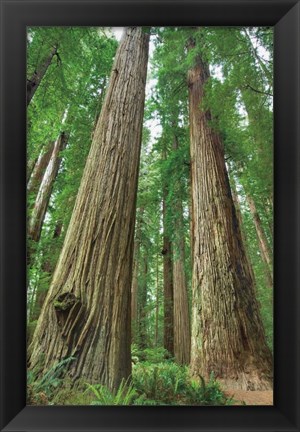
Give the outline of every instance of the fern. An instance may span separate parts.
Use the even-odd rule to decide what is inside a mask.
[[[137,395],[136,389],[134,388],[132,384],[128,385],[128,381],[123,379],[120,385],[115,393],[111,392],[106,386],[100,385],[96,385],[86,384],[88,388],[86,391],[89,390],[93,392],[96,397],[96,400],[92,401],[91,405],[131,405],[134,399]]]

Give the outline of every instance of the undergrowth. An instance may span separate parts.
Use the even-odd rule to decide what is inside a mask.
[[[155,405],[195,405],[230,405],[232,401],[226,398],[221,389],[219,384],[212,375],[206,383],[202,377],[197,380],[190,377],[188,367],[177,365],[164,348],[140,350],[133,346],[132,356],[133,360],[131,380],[123,380],[117,390],[113,392],[105,386],[98,384],[92,384],[81,381],[73,382],[70,377],[62,378],[62,373],[73,358],[66,359],[48,371],[44,376],[37,379],[32,372],[28,374],[28,404],[37,405],[127,405]]]

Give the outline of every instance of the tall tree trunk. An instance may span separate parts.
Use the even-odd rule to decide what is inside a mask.
[[[132,342],[138,342],[138,302],[139,272],[140,256],[141,250],[140,252],[141,246],[141,226],[143,217],[144,209],[140,208],[137,212],[136,219],[136,225],[134,245],[133,271],[131,291],[131,312],[132,334]]]
[[[41,81],[45,75],[47,71],[47,70],[51,63],[54,56],[55,55],[57,55],[57,46],[53,46],[55,47],[52,47],[50,52],[47,58],[39,66],[34,72],[30,79],[27,79],[27,106],[28,106],[36,91]]]
[[[49,142],[45,149],[43,149],[38,158],[35,164],[29,179],[27,187],[27,191],[28,195],[34,192],[37,192],[41,183],[46,169],[50,161],[51,156],[54,148],[55,143],[53,142]]]
[[[54,182],[57,176],[61,160],[59,156],[61,151],[65,148],[68,139],[68,135],[62,132],[57,140],[54,145],[50,160],[48,164],[47,168],[44,174],[43,179],[40,185],[39,191],[37,195],[34,207],[30,218],[28,230],[28,235],[29,239],[35,242],[38,242],[40,238],[43,223],[48,206]],[[28,248],[28,262],[30,262],[30,248]]]
[[[174,305],[173,309],[174,315],[174,354],[176,362],[180,364],[189,364],[190,360],[191,335],[190,330],[190,321],[188,299],[187,287],[184,263],[185,263],[185,249],[183,211],[180,190],[180,185],[176,185],[178,190],[174,205],[175,209],[174,230],[173,251],[173,281]],[[175,137],[173,147],[175,151],[178,149],[178,142],[177,137]]]
[[[108,89],[94,136],[70,223],[62,250],[49,292],[45,301],[29,351],[29,362],[31,369],[39,365],[39,371],[46,371],[55,362],[70,356],[75,357],[68,365],[68,374],[75,379],[80,377],[91,383],[100,383],[114,390],[118,387],[122,379],[127,379],[131,372],[131,355],[130,351],[131,335],[131,291],[137,183],[141,141],[148,54],[149,36],[141,27],[127,28],[117,51]]]
[[[158,347],[158,343],[159,323],[159,254],[157,254],[156,259],[156,295],[155,314],[155,346]]]
[[[145,250],[141,259],[141,270],[139,280],[139,284],[138,289],[139,293],[138,298],[138,334],[137,338],[138,344],[141,349],[145,349],[147,346],[147,313],[147,290],[148,268],[148,263],[147,254]]]
[[[259,246],[262,259],[265,265],[265,267],[268,283],[269,288],[273,287],[272,263],[272,256],[266,236],[264,230],[262,226],[261,220],[256,208],[253,198],[249,195],[247,195],[246,198],[250,211],[252,215],[259,243]]]
[[[208,122],[211,117],[209,111],[204,112],[200,106],[203,96],[205,82],[209,76],[209,70],[198,54],[195,60],[195,66],[189,70],[188,77],[191,152],[193,231],[194,245],[192,291],[193,289],[192,323],[191,373],[209,378],[211,373],[229,388],[252,389],[266,389],[272,387],[272,357],[266,341],[253,281],[247,261],[232,197],[225,163],[223,146],[217,133],[210,128]],[[195,41],[191,38],[188,49],[195,49]]]
[[[163,227],[164,231],[163,238],[163,248],[162,252],[163,256],[163,270],[164,292],[164,348],[168,350],[172,357],[174,354],[174,327],[173,304],[173,279],[172,256],[172,246],[171,241],[167,232],[167,208],[166,204],[167,194],[167,189],[164,184],[163,193],[164,194],[163,201]]]
[[[139,261],[138,263],[139,257],[139,244],[136,240],[134,243],[134,254],[133,271],[131,291],[131,312],[132,334],[132,342],[136,342],[137,336],[138,314],[138,279]]]

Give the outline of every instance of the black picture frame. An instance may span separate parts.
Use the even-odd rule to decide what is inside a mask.
[[[1,291],[0,306],[1,310],[0,429],[5,432],[22,431],[220,431],[230,430],[249,431],[299,431],[299,328],[299,202],[300,187],[299,176],[299,95],[300,11],[299,1],[279,0],[144,0],[111,0],[107,1],[93,0],[49,0],[1,0],[1,206]],[[26,270],[25,265],[26,215],[26,94],[25,78],[26,64],[26,25],[94,25],[104,26],[151,25],[160,26],[171,25],[275,25],[275,159],[274,163],[275,173],[275,297],[275,336],[274,353],[275,361],[274,406],[183,407],[40,407],[26,406],[25,392],[26,388]]]

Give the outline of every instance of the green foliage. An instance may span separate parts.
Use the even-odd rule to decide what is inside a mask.
[[[27,400],[28,404],[48,404],[49,399],[53,397],[55,391],[57,391],[58,387],[62,385],[62,375],[66,370],[70,362],[71,362],[76,358],[72,357],[69,357],[65,359],[52,366],[42,377],[38,377],[34,371],[29,370],[27,376]]]
[[[95,385],[87,384],[88,388],[87,390],[92,392],[97,398],[91,402],[91,405],[106,405],[110,406],[115,405],[131,405],[134,399],[136,398],[137,394],[136,390],[133,385],[128,383],[128,381],[122,380],[120,385],[116,392],[111,392],[106,386],[100,385]]]
[[[232,401],[226,398],[219,385],[212,375],[206,384],[202,377],[199,383],[189,377],[188,368],[172,362],[165,362],[154,364],[144,362],[134,365],[132,377],[134,386],[140,396],[134,402],[135,405],[227,405]]]
[[[232,399],[227,399],[222,391],[218,382],[214,378],[212,373],[209,380],[206,384],[202,376],[199,381],[192,379],[190,381],[190,385],[186,387],[186,397],[189,405],[203,405],[207,406],[220,405],[229,405],[232,403]]]
[[[51,405],[69,406],[89,405],[91,404],[94,398],[93,394],[88,394],[85,392],[86,388],[86,383],[82,380],[75,381],[69,377],[65,377],[55,393],[53,394],[53,398],[51,398]]]
[[[159,363],[163,362],[167,360],[172,361],[171,356],[169,352],[164,348],[160,346],[158,347],[149,348],[141,349],[137,344],[133,344],[131,348],[131,353],[135,363],[139,361],[140,362],[145,362],[153,364]]]
[[[138,392],[146,398],[144,399],[156,400],[157,404],[176,404],[176,400],[185,385],[186,377],[186,369],[177,365],[174,363],[161,363],[153,364],[146,362],[148,363],[140,363],[134,366],[133,371],[133,383]]]

